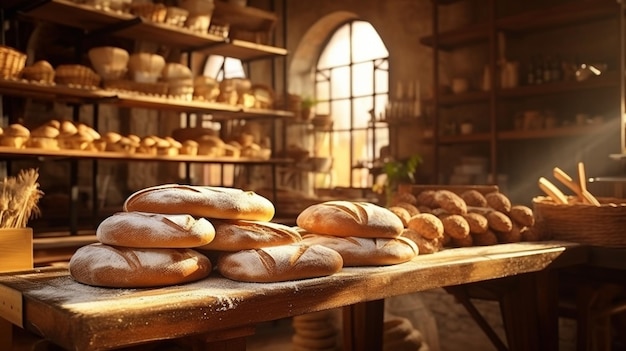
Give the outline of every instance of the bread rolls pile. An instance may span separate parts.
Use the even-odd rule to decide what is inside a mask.
[[[389,210],[371,203],[346,201],[329,201],[310,206],[300,213],[297,219],[297,224],[303,235],[303,242],[311,244],[319,244],[330,248],[340,253],[343,259],[344,266],[359,266],[388,265],[402,263],[410,260],[418,254],[418,247],[411,241],[401,236],[404,227],[400,219]]]
[[[534,216],[532,211],[529,207],[522,205],[512,205],[510,201],[503,193],[495,191],[484,194],[474,189],[461,190],[457,193],[446,189],[438,190],[424,190],[416,194],[405,192],[396,194],[389,209],[402,220],[404,228],[402,236],[410,239],[418,245],[421,253],[433,253],[438,251],[443,247],[456,247],[479,246],[526,241],[534,241],[541,240],[534,226]]]

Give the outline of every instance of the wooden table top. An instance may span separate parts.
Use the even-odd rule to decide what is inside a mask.
[[[583,263],[587,260],[588,251],[582,245],[559,242],[538,242],[451,249],[428,255],[420,255],[409,262],[393,266],[348,268],[328,277],[276,283],[244,283],[228,280],[214,273],[204,280],[184,285],[147,289],[116,289],[92,287],[75,282],[65,268],[46,268],[23,272],[0,274],[0,316],[5,318],[66,348],[74,350],[106,350],[150,341],[175,338],[248,326],[310,312],[346,306],[429,289],[492,279]]]

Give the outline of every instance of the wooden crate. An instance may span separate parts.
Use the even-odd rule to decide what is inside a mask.
[[[0,228],[0,273],[23,270],[28,270],[33,268],[33,235],[32,228]],[[0,349],[10,349],[13,342],[13,328],[12,323],[0,317]],[[15,312],[21,313],[21,305]],[[7,296],[0,296],[1,300]],[[19,315],[16,319],[20,319]]]
[[[6,272],[33,269],[33,241],[32,228],[0,228],[0,272]]]

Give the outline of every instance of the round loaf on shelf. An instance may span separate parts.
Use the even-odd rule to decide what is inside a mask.
[[[232,221],[218,220],[213,220],[212,223],[214,225],[216,234],[214,240],[203,246],[197,249],[203,250],[236,251],[289,244],[301,241],[301,236],[296,230],[291,227],[277,223],[270,222],[237,220]]]
[[[341,255],[332,249],[319,245],[309,245],[298,243],[296,244],[274,246],[263,248],[224,253],[219,256],[217,263],[217,269],[223,276],[232,280],[248,282],[276,282],[319,277],[331,275],[341,270],[343,263]]]
[[[118,212],[103,220],[96,229],[96,236],[99,241],[105,244],[129,247],[144,248],[191,248],[205,245],[211,242],[215,236],[215,229],[211,222],[203,218],[195,218],[189,215],[168,215],[139,212]]]
[[[273,218],[275,211],[273,203],[264,197],[253,192],[234,188],[205,186],[199,186],[172,184],[167,184],[146,188],[138,191],[128,197],[123,205],[124,211],[135,211],[168,214],[187,214],[200,217],[223,219],[238,219],[262,221],[268,221]]]
[[[404,237],[392,238],[372,238],[350,237],[341,237],[325,235],[309,234],[303,235],[303,242],[309,244],[318,244],[332,249],[341,254],[345,266],[370,266],[391,265],[406,262],[418,255],[419,250],[414,242]]]
[[[81,283],[94,286],[118,288],[141,288],[174,285],[195,281],[206,277],[211,273],[212,265],[207,257],[192,249],[152,249],[117,247],[99,243],[82,246],[74,254],[70,260],[68,268],[71,276],[77,281]]]
[[[296,222],[299,227],[311,233],[339,236],[377,237],[380,238],[394,238],[400,236],[404,227],[401,220],[392,212],[387,209],[371,203],[363,202],[341,201],[329,201],[309,206],[297,216]]]

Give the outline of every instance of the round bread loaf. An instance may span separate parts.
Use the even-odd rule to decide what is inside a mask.
[[[203,218],[196,219],[189,215],[168,215],[140,212],[118,212],[102,221],[96,229],[96,238],[102,243],[110,245],[141,248],[191,248],[205,245],[212,241],[215,235],[215,229],[211,222]]]
[[[103,287],[124,288],[140,288],[173,285],[195,281],[206,277],[210,274],[212,267],[211,263],[207,257],[191,249],[149,249],[117,247],[99,243],[95,243],[79,248],[70,259],[69,266],[70,275],[77,281],[84,284]]]
[[[368,266],[391,265],[406,262],[415,257],[419,252],[418,248],[414,242],[404,237],[392,238],[371,238],[349,237],[341,237],[325,235],[309,234],[303,235],[303,242],[310,245],[315,244],[323,245],[336,251],[342,256],[344,266]]]
[[[213,220],[212,223],[215,228],[215,239],[198,249],[203,250],[236,251],[282,245],[294,243],[301,241],[301,236],[294,228],[277,223],[269,222],[238,220]]]
[[[135,211],[168,214],[187,214],[198,217],[225,219],[239,219],[263,221],[268,221],[273,218],[275,211],[274,205],[266,198],[251,191],[244,191],[240,189],[222,187],[198,186],[170,184],[146,188],[136,192],[127,198],[123,207],[125,211]]]
[[[217,270],[225,277],[236,281],[253,282],[276,282],[311,278],[331,275],[341,270],[343,263],[341,255],[332,249],[319,245],[298,244],[282,245],[258,249],[244,250],[236,252],[223,253],[219,257],[217,263]]]
[[[363,202],[339,201],[329,201],[310,206],[300,213],[296,220],[297,225],[301,228],[311,233],[346,237],[347,236],[367,237],[390,238],[394,238],[399,236],[404,228],[401,220],[394,213],[387,209],[371,203]]]

